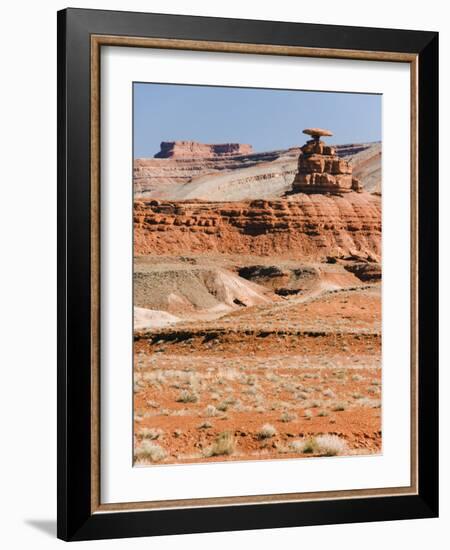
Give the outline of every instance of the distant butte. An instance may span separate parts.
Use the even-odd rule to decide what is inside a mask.
[[[233,143],[211,144],[206,144],[193,141],[163,141],[160,145],[160,151],[153,156],[160,159],[167,158],[191,158],[193,157],[205,159],[212,159],[222,157],[243,156],[253,154],[253,147],[248,144]]]

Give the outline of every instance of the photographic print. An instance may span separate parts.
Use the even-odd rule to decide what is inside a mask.
[[[88,540],[438,517],[438,147],[438,32],[80,9],[58,11],[58,537],[64,540]]]
[[[328,457],[382,453],[382,423],[381,304],[382,265],[381,246],[382,224],[381,121],[382,95],[374,94],[145,83],[133,83],[133,187],[134,209],[133,251],[134,353],[134,466]]]

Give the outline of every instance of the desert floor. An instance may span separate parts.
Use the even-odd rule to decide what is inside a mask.
[[[144,283],[135,285],[135,300],[148,307],[158,305],[175,323],[135,327],[134,356],[134,405],[135,465],[262,459],[380,453],[381,449],[381,284],[362,282],[339,263],[302,266],[292,260],[222,256],[218,257],[145,257],[135,259],[135,270],[142,275]],[[248,265],[281,266],[283,275],[260,269],[248,288],[241,277],[231,278]],[[171,279],[169,298],[163,285]],[[216,301],[205,300],[211,294]],[[207,293],[200,287],[205,282]]]

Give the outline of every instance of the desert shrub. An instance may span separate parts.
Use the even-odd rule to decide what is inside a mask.
[[[363,407],[372,408],[380,408],[381,406],[381,400],[379,399],[372,399],[367,397],[363,397],[363,398],[359,400],[358,405]]]
[[[311,410],[308,409],[304,411],[304,417],[307,419],[311,419],[313,416],[313,414]]]
[[[318,414],[317,416],[320,417],[327,417],[329,415],[328,411],[324,410],[321,410]]]
[[[198,426],[198,429],[204,429],[211,428],[212,426],[211,422],[205,421]]]
[[[327,389],[322,392],[323,396],[332,398],[335,397],[335,393],[330,389]]]
[[[290,422],[296,419],[297,417],[296,415],[287,411],[286,411],[282,413],[280,417],[280,421],[285,423]]]
[[[159,437],[163,435],[163,430],[155,428],[149,428],[143,427],[145,428],[141,428],[138,432],[138,435],[142,437],[144,439],[154,440],[159,438]]]
[[[293,452],[299,453],[303,453],[304,445],[304,441],[302,440],[295,440],[289,443],[289,449]]]
[[[347,449],[347,444],[345,440],[335,435],[327,434],[315,436],[315,452],[321,455],[326,456],[334,456],[345,453]]]
[[[364,396],[361,394],[357,392],[351,394],[352,398],[357,399],[362,399]]]
[[[304,454],[315,454],[323,456],[334,456],[344,454],[347,450],[347,444],[345,440],[335,435],[329,434],[325,434],[291,442],[289,446],[292,451]]]
[[[267,439],[273,437],[277,432],[275,428],[275,427],[270,424],[264,424],[257,433],[258,438],[261,439]]]
[[[193,392],[188,391],[190,390],[183,390],[179,395],[176,400],[177,402],[188,403],[196,403],[198,400],[198,395]]]
[[[159,445],[151,442],[145,438],[135,451],[135,458],[140,461],[144,461],[149,460],[152,462],[158,462],[162,460],[166,457],[166,453],[164,449]]]
[[[229,432],[221,432],[217,437],[213,444],[205,451],[205,456],[209,457],[216,456],[226,455],[230,455],[234,452],[235,448],[235,442],[233,434]]]
[[[347,404],[344,402],[338,402],[334,404],[332,408],[332,411],[337,412],[345,411],[347,407]]]
[[[204,411],[204,416],[209,417],[214,417],[218,415],[218,410],[214,405],[208,404]]]
[[[298,440],[293,441],[289,444],[289,448],[294,452],[305,454],[315,453],[315,441],[313,437],[309,437],[309,438]]]
[[[224,399],[224,403],[228,405],[235,405],[238,401],[235,397],[230,395]]]

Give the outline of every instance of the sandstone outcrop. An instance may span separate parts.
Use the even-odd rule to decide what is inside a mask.
[[[382,269],[380,263],[357,262],[353,264],[349,264],[345,265],[345,269],[355,274],[361,281],[368,282],[380,281],[382,277]]]
[[[294,179],[292,187],[292,193],[346,193],[354,191],[361,192],[362,186],[359,180],[353,177],[351,164],[346,160],[338,156],[336,152],[336,147],[327,145],[320,138],[326,136],[333,136],[332,132],[328,130],[317,128],[307,128],[302,132],[313,137],[301,149],[302,153],[299,157],[298,166],[298,171]]]
[[[381,198],[367,193],[347,193],[343,196],[320,194],[305,194],[301,193],[284,199],[249,201],[245,202],[159,201],[136,201],[134,213],[134,255],[157,254],[214,253],[251,254],[265,256],[273,254],[289,257],[322,261],[332,257],[354,256],[362,259],[369,258],[379,262],[381,251]]]
[[[236,156],[245,156],[253,153],[253,149],[251,145],[247,144],[234,143],[212,144],[205,144],[194,141],[173,141],[169,142],[163,141],[160,145],[160,151],[155,156],[155,158],[190,158],[195,157],[208,159],[208,158]]]

